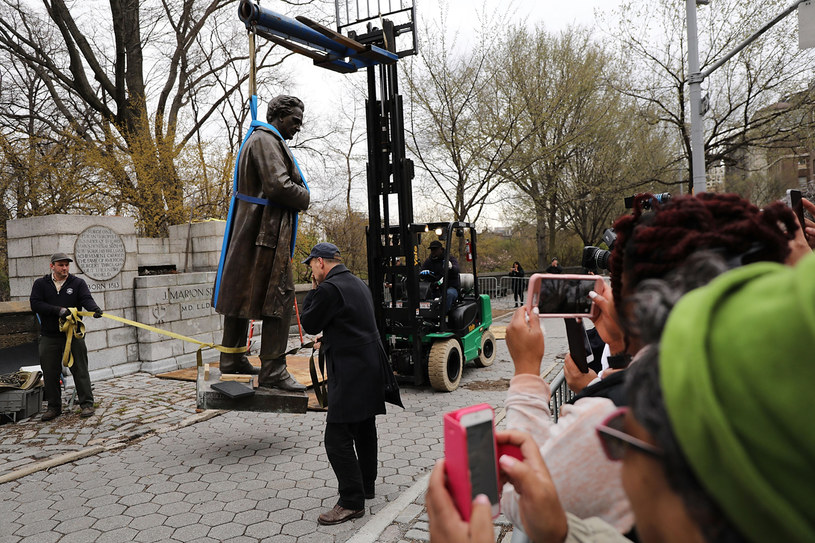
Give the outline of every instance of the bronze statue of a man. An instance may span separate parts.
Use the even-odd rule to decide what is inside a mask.
[[[281,95],[274,98],[268,106],[267,122],[277,130],[257,125],[245,143],[238,159],[237,188],[221,266],[215,288],[214,305],[217,312],[225,315],[222,345],[229,347],[246,346],[249,319],[262,320],[260,357],[259,386],[301,392],[306,388],[295,381],[287,371],[285,355],[294,300],[294,286],[291,265],[291,248],[294,240],[297,212],[308,209],[310,195],[296,163],[284,140],[291,140],[300,129],[305,105],[297,97]],[[220,368],[222,373],[259,373],[243,354],[221,353]]]

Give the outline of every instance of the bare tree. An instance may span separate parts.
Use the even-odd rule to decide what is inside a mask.
[[[505,116],[500,124],[492,123],[485,112],[489,109],[502,106],[495,88],[488,83],[491,76],[489,68],[491,40],[486,40],[470,51],[457,50],[454,36],[451,41],[446,35],[446,14],[439,23],[425,30],[426,39],[407,76],[409,104],[408,134],[410,151],[417,157],[421,170],[431,182],[431,199],[450,211],[452,220],[476,222],[497,186],[504,180],[500,174],[514,151],[510,135],[515,128],[515,119]],[[498,25],[487,23],[480,34],[484,36],[497,36]]]
[[[199,137],[204,126],[220,137],[218,126],[233,131],[232,138],[222,138],[228,150],[245,115],[239,90],[246,79],[247,48],[241,37],[245,32],[235,18],[236,0],[183,1],[156,0],[148,2],[114,0],[108,5],[97,2],[68,5],[62,0],[43,0],[44,11],[38,11],[22,0],[2,0],[0,7],[0,52],[22,72],[32,72],[48,92],[40,95],[39,107],[29,111],[30,117],[50,133],[84,153],[84,163],[95,170],[96,186],[127,209],[136,210],[143,233],[153,235],[163,233],[168,225],[184,221],[184,182],[177,161],[185,145]],[[271,66],[270,47],[261,45],[260,65]],[[24,81],[7,72],[9,85],[24,86]],[[19,126],[10,128],[8,133],[21,132]],[[17,122],[28,122],[23,116]]]
[[[797,49],[797,23],[789,17],[714,72],[706,81],[709,111],[705,118],[705,165],[732,164],[739,151],[751,146],[773,146],[788,137],[784,127],[774,121],[781,112],[768,106],[805,88],[815,68],[815,54]],[[675,161],[688,172],[688,184],[691,188],[689,105],[686,82],[687,36],[684,7],[670,0],[643,2],[629,0],[620,8],[619,27],[608,33],[617,40],[630,68],[629,76],[619,90],[649,105],[661,122],[672,129],[675,140],[681,142],[680,151]],[[703,72],[787,6],[785,0],[760,0],[749,2],[734,0],[718,0],[707,7],[699,9],[700,62]]]
[[[636,154],[645,149],[633,149],[630,130],[648,130],[648,124],[643,120],[637,123],[638,115],[611,87],[611,80],[617,75],[614,58],[591,38],[590,32],[573,27],[557,35],[552,35],[541,29],[513,28],[497,51],[496,72],[493,79],[503,98],[503,107],[490,109],[498,125],[505,116],[512,120],[514,155],[506,161],[501,173],[527,199],[535,218],[539,268],[543,268],[554,245],[558,231],[570,226],[587,242],[597,236],[598,229],[609,220],[609,214],[619,208],[615,194],[641,184],[651,173],[651,168],[641,170],[634,166]],[[524,50],[524,55],[512,54]]]

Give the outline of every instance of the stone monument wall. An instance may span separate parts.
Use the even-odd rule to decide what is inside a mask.
[[[220,341],[222,318],[209,306],[226,223],[214,221],[171,226],[169,239],[137,238],[134,220],[128,217],[53,215],[7,221],[9,269],[11,300],[27,303],[34,280],[50,273],[50,256],[56,252],[64,252],[72,258],[71,272],[87,281],[93,297],[105,312],[208,342]],[[198,346],[109,320],[86,318],[86,337],[92,379],[101,379],[140,371],[159,372],[193,365]],[[204,354],[207,361],[217,359],[217,352],[209,348]],[[138,275],[157,270],[176,272],[162,275]]]

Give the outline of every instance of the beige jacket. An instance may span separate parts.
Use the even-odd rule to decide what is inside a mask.
[[[584,398],[571,405],[563,405],[557,424],[552,421],[549,405],[550,393],[549,385],[540,377],[532,375],[520,375],[512,378],[505,403],[507,415],[507,428],[529,432],[539,445],[542,455],[551,474],[564,509],[582,519],[598,517],[611,525],[621,533],[627,533],[633,525],[634,519],[630,504],[623,490],[620,477],[621,462],[608,461],[602,449],[594,428],[616,409],[612,401],[604,398]],[[501,509],[516,527],[522,526],[516,495],[513,487],[508,483],[504,488]]]

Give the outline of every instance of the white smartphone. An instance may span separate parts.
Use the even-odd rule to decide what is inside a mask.
[[[463,414],[459,420],[466,433],[467,453],[467,458],[471,484],[471,500],[480,494],[485,494],[489,499],[491,506],[493,519],[500,513],[499,498],[496,443],[494,432],[494,422],[492,409],[482,409]]]
[[[538,317],[543,318],[550,318],[554,317],[565,318],[595,318],[599,312],[598,308],[588,296],[589,292],[598,290],[603,279],[598,276],[567,274],[534,274],[530,277],[527,298],[527,304],[531,307],[538,306]]]

